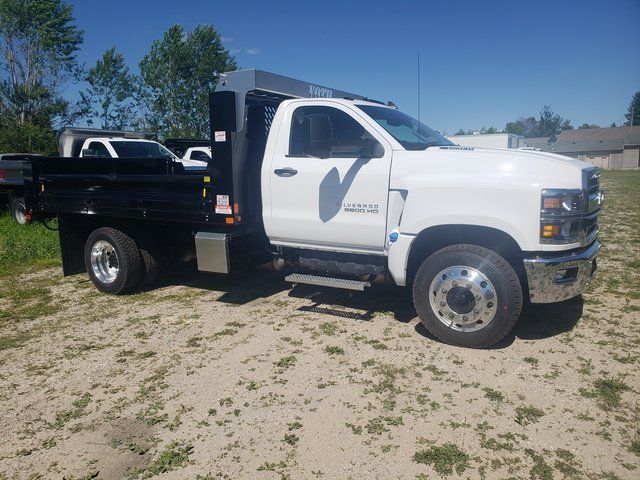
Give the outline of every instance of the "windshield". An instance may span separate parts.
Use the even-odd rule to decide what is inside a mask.
[[[423,150],[432,146],[449,146],[456,145],[436,131],[419,122],[408,115],[395,109],[380,106],[364,105],[356,105],[379,124],[403,146],[406,150]]]
[[[178,158],[164,147],[158,143],[152,142],[120,141],[110,141],[111,144],[119,157],[132,158],[166,158],[175,160]]]

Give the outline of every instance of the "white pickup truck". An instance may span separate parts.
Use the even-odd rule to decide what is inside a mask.
[[[555,302],[578,296],[596,270],[596,256],[600,248],[597,219],[603,202],[598,170],[587,163],[548,153],[460,147],[396,108],[363,97],[259,71],[247,70],[227,73],[211,96],[211,135],[215,167],[210,163],[205,176],[182,176],[161,165],[158,171],[135,177],[130,173],[143,167],[132,159],[101,177],[101,165],[87,165],[86,180],[62,160],[34,161],[27,203],[33,218],[59,217],[65,274],[87,270],[97,289],[112,293],[129,292],[156,275],[158,257],[165,253],[194,249],[200,270],[227,274],[235,268],[272,260],[275,268],[295,270],[286,277],[289,282],[362,290],[380,281],[412,289],[415,308],[426,328],[440,340],[461,346],[488,347],[508,335],[527,300],[533,303]],[[73,202],[64,200],[75,190]]]
[[[105,130],[86,128],[67,127],[62,129],[58,132],[59,153],[63,157],[92,158],[163,158],[181,163],[186,169],[202,169],[207,167],[206,162],[195,159],[181,159],[165,147],[153,139],[153,135],[149,133],[128,131]]]
[[[186,167],[190,169],[203,169],[207,167],[207,162],[202,160],[197,153],[193,154],[187,150],[188,155],[181,159],[179,158],[158,142],[152,140],[127,138],[121,137],[94,137],[85,140],[80,153],[80,158],[94,157],[105,158],[167,158],[181,163]]]

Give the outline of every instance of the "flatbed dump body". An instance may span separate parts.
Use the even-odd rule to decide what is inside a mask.
[[[73,158],[54,158],[41,157],[32,159],[25,171],[25,178],[32,187],[28,189],[28,203],[34,206],[39,217],[72,214],[169,221],[185,223],[206,224],[213,221],[210,177],[203,173],[187,171],[177,162],[169,160],[140,158],[122,159],[85,158],[80,161]]]

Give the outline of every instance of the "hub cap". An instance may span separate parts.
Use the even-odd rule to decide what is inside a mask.
[[[14,215],[15,219],[18,223],[22,225],[26,223],[26,215],[24,206],[21,204],[17,204],[14,209]]]
[[[105,284],[109,284],[116,280],[119,272],[119,265],[117,253],[114,248],[108,241],[100,240],[93,245],[91,252],[91,267],[96,278],[101,282]]]
[[[488,325],[494,318],[497,311],[497,305],[498,301],[495,289],[488,277],[478,270],[468,266],[451,266],[439,272],[431,283],[429,294],[431,308],[440,321],[452,329],[465,332],[480,330]]]

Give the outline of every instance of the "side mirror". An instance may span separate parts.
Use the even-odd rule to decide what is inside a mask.
[[[91,149],[83,149],[82,152],[82,157],[96,157],[98,156],[95,150]]]
[[[322,158],[327,158],[331,156],[332,148],[332,141],[331,126],[329,116],[325,114],[308,115],[304,120],[305,142],[305,153],[310,156]]]
[[[382,145],[378,141],[373,138],[365,138],[363,141],[363,145],[358,155],[362,158],[380,158],[384,156],[384,149]]]

